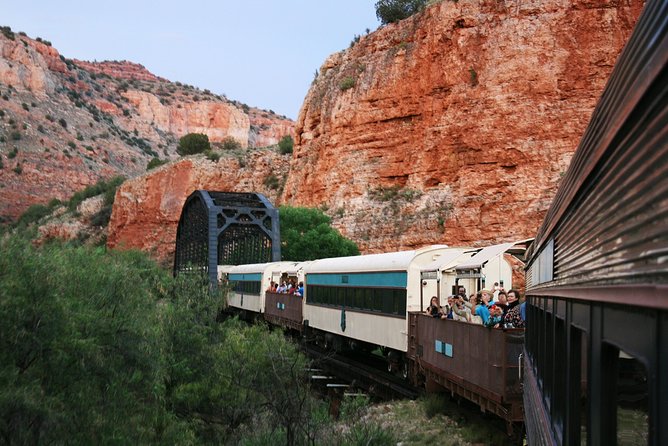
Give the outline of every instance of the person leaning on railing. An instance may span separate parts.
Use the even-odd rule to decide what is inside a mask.
[[[522,315],[522,306],[525,305],[518,290],[512,289],[508,291],[508,305],[509,309],[504,317],[503,323],[505,328],[525,328],[525,321]]]
[[[446,315],[441,306],[440,305],[439,300],[437,296],[433,296],[430,301],[430,304],[425,311],[425,313],[435,318],[440,318],[445,319]]]

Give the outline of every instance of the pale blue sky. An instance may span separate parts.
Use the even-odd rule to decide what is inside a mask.
[[[222,0],[158,1],[136,0],[93,1],[89,0],[0,0],[0,26],[9,26],[15,31],[23,31],[33,38],[40,37],[50,41],[65,57],[86,60],[127,60],[142,64],[155,74],[171,80],[190,84],[262,108],[296,119],[315,72],[329,54],[348,47],[355,34],[363,34],[367,28],[374,30],[380,25],[375,15],[374,0]]]

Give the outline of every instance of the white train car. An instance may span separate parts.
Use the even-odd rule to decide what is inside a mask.
[[[253,264],[233,266],[227,271],[227,275],[231,288],[228,294],[228,307],[239,310],[254,313],[263,313],[265,305],[265,291],[270,285],[271,281],[278,281],[284,273],[295,270],[296,262],[272,262],[268,263]]]
[[[423,309],[427,307],[432,296],[437,296],[442,306],[446,304],[447,297],[453,294],[456,294],[455,285],[457,273],[456,268],[460,263],[469,261],[480,249],[471,248],[450,248],[434,261],[426,265],[421,268],[421,275],[424,299],[423,302]]]
[[[324,333],[332,340],[332,336],[353,343],[361,341],[371,346],[381,346],[387,351],[407,352],[407,312],[421,310],[421,288],[420,271],[421,267],[434,261],[446,252],[448,246],[436,245],[418,250],[359,256],[324,259],[314,261],[304,267],[305,279],[304,325],[319,333]]]
[[[474,255],[468,259],[460,262],[455,268],[456,273],[452,285],[463,286],[469,294],[477,292],[483,289],[492,289],[497,282],[500,288],[510,289],[514,287],[513,262],[522,262],[527,249],[533,241],[533,238],[524,240],[494,245],[482,248]]]

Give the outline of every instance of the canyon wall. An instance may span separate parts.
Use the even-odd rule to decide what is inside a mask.
[[[176,160],[178,139],[188,133],[205,133],[214,144],[214,151],[222,152],[222,142],[229,138],[237,140],[244,150],[277,144],[282,137],[293,133],[294,122],[273,112],[258,109],[196,87],[166,80],[151,73],[140,64],[124,61],[89,62],[67,59],[46,41],[33,39],[3,27],[0,37],[0,222],[12,222],[32,204],[45,204],[54,199],[67,200],[76,192],[103,179],[118,175],[131,178],[144,173],[150,159]]]
[[[356,241],[366,253],[419,247],[427,244],[482,245],[533,236],[541,222],[619,54],[629,36],[644,3],[638,0],[535,1],[444,1],[427,8],[424,12],[361,37],[352,47],[329,57],[323,64],[303,104],[296,127],[296,147],[282,201],[291,205],[327,207],[339,230]]]

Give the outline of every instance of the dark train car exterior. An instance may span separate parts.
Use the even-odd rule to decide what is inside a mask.
[[[418,374],[426,379],[426,387],[429,391],[441,388],[478,404],[483,411],[491,412],[506,420],[511,432],[513,423],[523,422],[522,401],[522,390],[520,379],[519,357],[523,350],[524,329],[492,329],[480,325],[446,319],[442,320],[425,314],[412,312],[409,316],[409,346],[408,357],[412,367],[411,374],[415,381]]]
[[[634,32],[620,57],[528,256],[524,395],[527,436],[529,445],[556,444],[563,445],[668,444],[668,69],[668,1],[648,1]]]
[[[264,317],[269,323],[301,332],[303,331],[302,319],[303,319],[303,297],[287,294],[265,292],[265,304]]]

